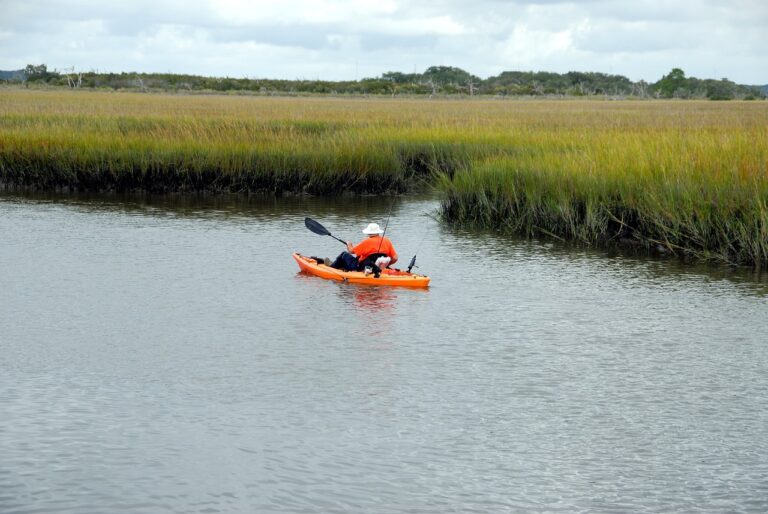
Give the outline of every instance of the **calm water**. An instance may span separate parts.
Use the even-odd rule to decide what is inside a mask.
[[[369,288],[333,283],[297,274],[291,251],[334,257],[343,245],[305,230],[303,216],[315,217],[339,237],[357,240],[368,221],[386,222],[387,200],[137,200],[96,197],[23,198],[4,194],[0,204],[0,512],[348,512],[661,511],[764,512],[768,510],[768,284],[750,272],[698,267],[453,230],[430,217],[438,205],[431,199],[400,199],[395,203],[388,232],[406,262],[418,247],[420,268],[434,278],[428,291]]]

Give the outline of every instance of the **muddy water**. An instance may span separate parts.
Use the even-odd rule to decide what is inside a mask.
[[[433,198],[406,198],[395,201],[388,232],[405,261],[418,249],[420,270],[433,276],[433,285],[428,291],[369,288],[332,283],[298,274],[291,250],[332,257],[343,248],[331,238],[314,235],[303,227],[303,216],[315,217],[339,237],[357,240],[368,221],[385,222],[390,204],[385,200],[122,198],[103,196],[22,197],[5,194],[0,203],[0,512],[227,512],[664,511],[767,511],[768,497],[768,284],[750,272],[687,265],[454,230],[431,217],[438,205]]]

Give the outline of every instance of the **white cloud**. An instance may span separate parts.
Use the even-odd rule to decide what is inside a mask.
[[[216,18],[225,23],[238,25],[247,24],[291,24],[295,23],[306,24],[351,24],[394,14],[397,10],[397,4],[391,1],[353,0],[285,0],[281,2],[242,0],[218,0],[213,3]]]
[[[690,75],[728,77],[741,83],[768,83],[768,68],[765,57],[768,3],[763,0],[735,0],[725,3],[714,0],[549,1],[445,0],[411,3],[400,0],[286,0],[282,2],[243,0],[134,0],[130,3],[89,0],[0,1],[0,69],[18,69],[29,63],[45,63],[50,66],[119,71],[169,71],[209,75],[295,77],[338,79],[373,76],[389,70],[414,71],[438,64],[459,66],[483,77],[509,69],[601,71],[654,81],[674,66],[682,67]]]
[[[467,31],[464,26],[454,20],[451,16],[444,15],[424,18],[413,18],[401,20],[389,19],[384,19],[374,25],[371,29],[380,31],[385,34],[398,35],[431,35],[452,36],[464,34]]]
[[[557,32],[552,32],[533,29],[525,25],[517,25],[505,44],[504,53],[507,58],[524,65],[531,66],[558,52],[567,52],[573,49],[573,38],[571,29]]]

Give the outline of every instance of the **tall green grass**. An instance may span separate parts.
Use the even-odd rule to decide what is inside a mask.
[[[440,185],[445,194],[442,209],[446,218],[469,225],[498,228],[529,235],[548,235],[589,244],[629,244],[676,254],[726,262],[765,265],[768,260],[768,129],[763,126],[737,131],[710,128],[702,132],[672,129],[633,131],[605,131],[598,137],[570,134],[568,146],[542,137],[531,140],[526,150],[514,156],[495,157],[476,162],[461,173],[442,177]]]
[[[415,125],[386,106],[377,112],[374,104],[307,100],[182,97],[152,95],[29,93],[15,91],[0,94],[0,181],[8,187],[81,190],[206,191],[335,194],[347,191],[357,193],[403,192],[428,179],[432,169],[451,169],[463,148],[443,129],[428,122]]]
[[[0,186],[32,189],[251,192],[329,194],[404,192],[426,184],[437,185],[443,196],[443,214],[448,221],[533,235],[543,234],[590,244],[630,244],[709,260],[768,265],[768,102],[707,102],[443,100],[268,98],[0,90]]]

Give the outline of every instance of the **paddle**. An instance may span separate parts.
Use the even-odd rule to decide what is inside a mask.
[[[306,216],[305,221],[305,226],[311,231],[316,234],[321,235],[326,235],[331,237],[342,243],[346,246],[347,244],[346,242],[332,235],[326,228],[316,221]]]

